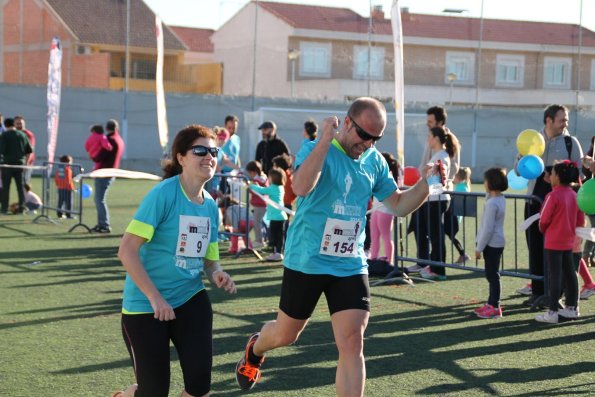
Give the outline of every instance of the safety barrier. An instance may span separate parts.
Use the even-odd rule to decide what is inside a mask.
[[[444,223],[437,217],[442,215],[436,210],[434,215],[429,213],[428,206],[424,204],[420,209],[404,218],[395,218],[396,226],[394,230],[395,252],[395,263],[399,263],[402,268],[408,263],[414,263],[424,266],[428,265],[479,272],[484,272],[483,261],[475,261],[475,238],[478,232],[486,196],[484,193],[446,191],[442,194],[450,196],[451,200],[441,200],[442,205],[449,203],[450,210],[444,213]],[[530,240],[519,227],[525,221],[524,208],[526,203],[534,203],[539,206],[542,201],[539,197],[531,195],[515,194],[504,194],[506,205],[505,226],[504,230],[506,242],[500,269],[500,275],[535,280],[542,280],[547,287],[547,266],[544,266],[544,276],[529,274],[529,250]],[[437,261],[426,258],[418,258],[417,243],[410,237],[417,237],[412,233],[418,233],[417,242],[421,237],[415,227],[416,219],[421,222],[426,222],[426,230],[446,234],[445,241],[449,240],[449,235],[453,232],[460,216],[459,230],[456,236],[465,252],[469,255],[469,259],[460,263],[456,263],[460,255],[453,239],[443,244],[439,240],[438,247],[441,258],[445,252],[446,261]],[[549,289],[545,288],[545,300]]]
[[[83,167],[79,164],[71,164],[52,162],[44,162],[42,173],[42,202],[41,212],[32,222],[37,223],[44,219],[55,224],[56,222],[52,216],[55,212],[55,218],[69,218],[76,219],[78,222],[69,229],[68,232],[73,232],[76,228],[81,227],[91,233],[91,229],[83,221],[83,210],[84,178],[72,181],[72,185],[68,187],[67,179],[72,178],[84,172]]]

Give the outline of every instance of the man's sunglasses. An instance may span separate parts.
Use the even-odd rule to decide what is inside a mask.
[[[351,116],[348,116],[352,123],[353,123],[355,130],[357,134],[362,140],[367,141],[371,140],[371,141],[375,142],[382,138],[382,135],[378,136],[374,136],[370,134],[363,129],[355,122]]]
[[[217,157],[219,151],[219,147],[208,147],[201,145],[195,145],[197,146],[192,146],[190,150],[191,150],[193,154],[197,156],[202,157],[206,156],[208,152],[213,157]]]

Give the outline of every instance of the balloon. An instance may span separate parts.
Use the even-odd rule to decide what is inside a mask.
[[[527,179],[535,179],[543,173],[544,169],[544,164],[541,158],[535,155],[526,155],[521,158],[517,166],[517,170],[521,176]]]
[[[577,201],[579,209],[589,216],[595,214],[595,179],[591,178],[586,182],[582,185],[578,192],[577,197]]]
[[[421,177],[419,172],[417,168],[415,167],[410,166],[406,166],[404,169],[404,185],[409,186],[413,186]]]
[[[82,198],[85,199],[91,197],[93,191],[91,186],[87,184],[83,184],[82,187]]]
[[[542,155],[545,149],[545,141],[541,133],[535,130],[528,129],[523,131],[518,135],[516,143],[518,151],[523,156],[531,154],[533,155],[540,156]]]
[[[528,180],[525,178],[516,174],[515,170],[510,170],[507,175],[508,183],[509,187],[514,190],[521,190],[526,189],[528,184]]]

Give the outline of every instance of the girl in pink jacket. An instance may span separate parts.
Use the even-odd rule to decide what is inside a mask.
[[[584,215],[578,208],[576,194],[570,185],[578,179],[578,169],[575,163],[566,160],[553,166],[550,177],[552,191],[548,193],[541,208],[541,214],[539,222],[539,229],[544,235],[545,256],[549,277],[549,294],[550,300],[549,311],[536,317],[536,321],[557,324],[560,316],[570,320],[579,318],[578,297],[578,280],[573,261],[572,252],[576,235],[575,229],[584,225]],[[565,301],[565,308],[558,310],[558,299],[561,293],[562,282],[564,283]]]

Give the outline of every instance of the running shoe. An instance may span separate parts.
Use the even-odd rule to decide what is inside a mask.
[[[592,287],[588,287],[586,286],[581,289],[580,295],[580,299],[587,300],[590,296],[595,295],[595,285],[590,286]]]
[[[469,255],[465,254],[464,254],[460,256],[455,263],[462,264],[463,264],[470,259]]]
[[[529,283],[523,287],[516,290],[517,293],[521,295],[530,296],[532,295],[532,287],[531,283]]]
[[[489,306],[491,305],[487,304],[487,303],[482,306],[475,309],[474,308],[474,313],[478,314],[479,313],[484,311]]]
[[[487,304],[485,309],[483,311],[476,313],[478,317],[488,319],[497,318],[501,318],[502,316],[502,309],[501,307],[497,307],[497,308],[491,305]]]
[[[554,324],[558,324],[559,317],[558,312],[549,310],[551,311],[546,311],[545,313],[537,315],[535,319],[539,322],[546,323]]]
[[[432,271],[430,267],[428,266],[427,266],[421,270],[420,271],[420,276],[425,279],[436,281],[443,281],[447,280],[445,275],[440,275]]]
[[[251,335],[247,343],[244,356],[240,359],[236,366],[236,380],[241,390],[246,391],[251,390],[261,377],[260,367],[264,361],[265,357],[263,356],[257,365],[250,363],[248,359],[250,349],[259,337],[260,333],[256,333]]]
[[[579,308],[577,307],[568,306],[558,311],[558,315],[567,319],[575,320],[579,318],[580,316]]]

